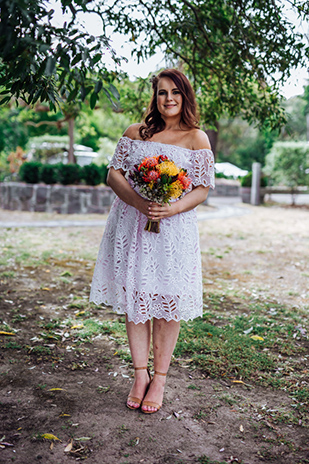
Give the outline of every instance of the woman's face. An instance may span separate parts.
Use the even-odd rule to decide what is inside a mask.
[[[164,78],[159,79],[157,90],[157,107],[159,111],[163,117],[174,117],[180,115],[182,110],[182,101],[183,99],[181,94],[173,80],[167,77],[162,77]]]

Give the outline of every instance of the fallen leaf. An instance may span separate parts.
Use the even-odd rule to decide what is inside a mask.
[[[66,390],[62,388],[59,388],[55,387],[57,388],[52,388],[47,391],[66,391]]]
[[[16,334],[12,332],[10,332],[0,331],[0,335],[13,336],[17,335]]]
[[[50,447],[49,447],[51,451],[53,449],[54,443],[55,442],[51,442]]]
[[[75,316],[75,317],[79,317],[85,314],[85,311],[80,311],[76,313]]]
[[[75,438],[76,441],[85,441],[92,440],[92,437],[81,437],[79,438]]]
[[[42,290],[47,291],[51,291],[51,289],[47,287],[43,287]]]
[[[239,428],[240,432],[244,432],[244,428],[243,425],[239,425],[241,426]]]
[[[73,440],[72,438],[69,444],[68,444],[64,450],[64,452],[70,452],[72,450],[73,444]]]
[[[264,338],[257,335],[254,335],[250,337],[251,339],[255,340],[259,340],[264,341]]]
[[[62,441],[54,435],[50,433],[44,433],[46,434],[43,434],[39,437],[49,440]]]
[[[84,327],[83,324],[77,324],[79,325],[75,325],[70,328],[72,329],[82,329]]]
[[[232,380],[232,383],[242,384],[246,384],[242,381],[240,380]]]
[[[71,417],[71,415],[70,414],[62,413],[58,416],[61,417]]]
[[[253,327],[250,327],[250,328],[244,331],[242,332],[247,335],[253,331]]]

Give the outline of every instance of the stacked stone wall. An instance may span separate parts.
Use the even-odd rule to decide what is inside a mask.
[[[111,188],[106,186],[67,186],[59,185],[29,184],[18,182],[9,182],[5,183],[0,183],[0,204],[1,208],[11,210],[28,211],[67,214],[108,213],[115,195]]]

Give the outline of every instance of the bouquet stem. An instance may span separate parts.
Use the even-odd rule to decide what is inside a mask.
[[[157,233],[161,232],[160,231],[160,220],[152,221],[153,220],[148,220],[146,225],[144,229],[146,231]]]

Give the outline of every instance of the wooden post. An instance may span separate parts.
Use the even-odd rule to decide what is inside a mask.
[[[257,162],[256,162],[252,164],[252,175],[251,196],[251,204],[254,205],[259,205],[260,203],[260,188],[261,168],[261,164]]]

